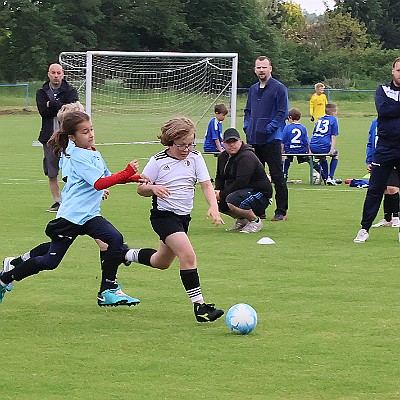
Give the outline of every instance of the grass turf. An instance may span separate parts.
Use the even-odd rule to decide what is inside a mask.
[[[138,307],[107,309],[97,307],[96,298],[100,276],[97,247],[90,238],[78,238],[57,270],[39,274],[16,284],[0,306],[3,357],[0,389],[1,399],[94,399],[112,397],[123,399],[347,399],[395,399],[399,397],[399,340],[398,267],[395,259],[398,249],[397,230],[390,228],[374,229],[366,244],[354,244],[352,240],[358,230],[365,190],[352,188],[343,184],[336,187],[309,187],[308,182],[308,165],[293,162],[290,171],[290,179],[301,179],[303,183],[289,186],[289,219],[283,223],[266,220],[264,229],[256,234],[226,233],[223,227],[216,229],[205,218],[207,207],[199,189],[189,235],[197,254],[204,299],[226,310],[235,303],[247,302],[257,310],[259,322],[256,330],[244,337],[230,333],[222,319],[211,324],[195,323],[191,305],[180,282],[177,262],[168,271],[158,271],[138,265],[120,267],[119,276],[126,292],[143,300]],[[37,115],[4,115],[0,117],[1,191],[1,252],[4,256],[17,255],[46,240],[43,229],[54,216],[43,211],[52,203],[48,186],[41,169],[42,149],[30,145],[36,139],[40,120]],[[134,184],[111,188],[111,196],[102,206],[103,215],[119,229],[132,247],[157,246],[158,241],[148,222],[150,199],[137,196]],[[341,118],[338,146],[340,154],[337,178],[360,178],[365,174],[364,153],[370,119],[357,114],[357,118]],[[148,157],[159,149],[158,145],[98,146],[111,170],[120,170],[134,157],[144,165]],[[95,127],[98,142],[109,142],[113,132],[103,132],[100,122]],[[271,236],[276,245],[256,245],[261,236]],[[206,155],[211,174],[215,173],[215,158]],[[273,214],[273,205],[266,211],[269,219]],[[234,221],[225,217],[227,227]]]

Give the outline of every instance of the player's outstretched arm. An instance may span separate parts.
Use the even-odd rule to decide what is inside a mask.
[[[218,226],[222,224],[224,224],[224,222],[219,212],[217,200],[214,190],[214,189],[210,180],[207,181],[201,182],[200,181],[200,185],[207,202],[210,206],[207,213],[207,218],[211,217],[212,219],[212,223]]]

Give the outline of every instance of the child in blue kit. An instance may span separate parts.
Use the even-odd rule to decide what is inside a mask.
[[[328,162],[326,157],[322,158],[320,163],[322,168],[321,173],[326,184],[335,186],[336,182],[334,176],[338,163],[338,152],[335,147],[336,145],[336,138],[339,133],[338,129],[337,110],[337,106],[332,103],[328,103],[325,109],[326,115],[318,119],[315,125],[310,142],[310,148],[311,152],[317,154],[328,153],[332,156],[329,168],[329,174],[328,171]]]
[[[224,150],[222,142],[222,131],[223,133],[222,123],[228,113],[227,107],[223,104],[217,104],[214,109],[215,115],[210,121],[208,125],[204,141],[203,147],[205,152],[220,152]]]
[[[290,108],[288,116],[289,124],[286,125],[282,133],[282,153],[293,154],[302,154],[310,152],[310,148],[307,130],[305,126],[300,123],[301,113],[299,109],[295,108]],[[284,160],[283,169],[285,179],[287,180],[288,176],[288,172],[290,165],[294,158],[294,156],[286,156]],[[299,163],[309,162],[309,156],[296,156]],[[321,171],[318,163],[314,162],[314,169],[319,172]]]

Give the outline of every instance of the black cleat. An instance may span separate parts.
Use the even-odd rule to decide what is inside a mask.
[[[216,309],[213,304],[206,304],[194,303],[194,311],[196,318],[198,322],[210,322],[214,321],[219,318],[224,314],[224,311],[220,309]]]

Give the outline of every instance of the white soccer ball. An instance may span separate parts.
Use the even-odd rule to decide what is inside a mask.
[[[236,333],[239,333],[243,335],[247,334],[254,330],[257,324],[257,314],[255,310],[248,304],[241,303],[233,306],[229,309],[226,315],[226,323],[229,329]]]

